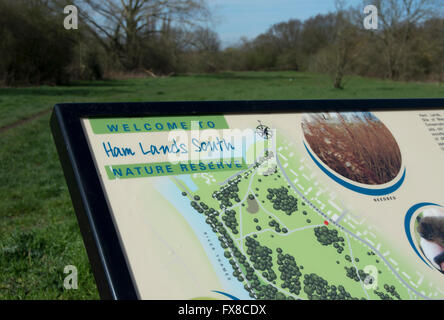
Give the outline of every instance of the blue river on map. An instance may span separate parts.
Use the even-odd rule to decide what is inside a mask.
[[[248,293],[245,289],[242,283],[232,276],[233,269],[224,255],[224,251],[220,244],[218,238],[209,225],[205,221],[205,216],[200,214],[191,207],[189,198],[181,195],[181,191],[171,179],[166,177],[158,180],[159,182],[157,189],[181,214],[186,220],[191,227],[201,244],[206,253],[221,284],[224,292],[231,294],[242,300],[252,300]],[[193,191],[197,188],[189,175],[181,175],[178,179]],[[208,288],[211,290],[218,290],[218,288]]]

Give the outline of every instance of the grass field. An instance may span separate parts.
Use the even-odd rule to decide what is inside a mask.
[[[444,85],[394,82],[355,77],[348,79],[345,90],[332,89],[329,77],[305,73],[284,72],[258,73],[227,73],[211,75],[182,76],[167,78],[123,80],[92,82],[78,82],[68,87],[0,88],[0,201],[0,299],[97,299],[98,295],[78,227],[49,128],[49,111],[53,105],[61,102],[152,101],[199,100],[293,99],[398,98],[433,98],[444,97]],[[79,273],[79,290],[65,290],[63,286],[63,267],[70,264],[77,266]]]

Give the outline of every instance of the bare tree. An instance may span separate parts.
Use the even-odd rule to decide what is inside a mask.
[[[332,76],[334,88],[343,89],[344,85],[344,78],[351,64],[357,55],[357,48],[359,44],[359,40],[357,32],[357,27],[352,23],[353,21],[352,17],[354,13],[353,9],[351,8],[346,9],[346,2],[341,0],[335,0],[336,10],[335,14],[330,16],[332,18],[331,23],[332,37],[329,44],[321,50],[316,63],[321,65],[317,67],[323,69]]]
[[[188,43],[191,47],[199,52],[215,53],[219,52],[221,46],[221,42],[217,33],[210,29],[202,27],[198,27],[194,31],[189,33]]]
[[[334,61],[333,59],[334,81],[333,86],[338,89],[343,89],[343,80],[347,69],[354,55],[353,52],[357,43],[356,28],[350,22],[349,14],[343,10],[338,10],[336,18],[336,27],[335,40],[333,45]]]
[[[81,16],[88,24],[104,47],[117,53],[123,65],[128,69],[134,69],[139,67],[142,53],[141,51],[142,43],[157,34],[168,35],[174,25],[192,25],[209,19],[210,15],[206,0],[77,0],[80,10]]]
[[[433,72],[435,75],[437,82],[444,83],[444,23],[444,19],[430,19],[424,26],[426,36],[424,38],[425,46],[428,51],[428,55],[431,56]]]
[[[439,6],[440,0],[364,0],[363,5],[372,4],[378,8],[379,24],[380,31],[376,33],[377,37],[382,45],[384,57],[386,62],[387,76],[392,79],[400,78],[402,71],[402,66],[403,60],[408,52],[408,44],[415,26],[436,15],[442,8]]]

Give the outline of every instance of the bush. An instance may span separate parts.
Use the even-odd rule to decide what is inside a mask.
[[[48,7],[27,1],[20,1],[0,0],[0,39],[0,77],[6,85],[33,84],[37,85],[45,83],[50,84],[61,84],[66,82],[70,79],[66,69],[73,56],[73,49],[75,45],[74,33],[63,28],[63,18],[59,15],[55,15]]]

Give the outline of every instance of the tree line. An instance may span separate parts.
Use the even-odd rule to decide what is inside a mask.
[[[378,30],[366,30],[363,26],[363,6],[351,7],[346,8],[342,1],[337,1],[336,11],[328,14],[321,14],[303,21],[295,19],[273,25],[264,33],[252,40],[243,40],[241,44],[223,51],[225,68],[235,70],[288,70],[317,72],[331,74],[334,87],[342,88],[344,75],[351,74],[372,77],[386,78],[395,80],[436,81],[442,82],[444,78],[444,17],[442,13],[443,6],[439,2],[431,0],[376,0],[371,1],[379,10]],[[363,1],[364,6],[368,1]]]
[[[143,74],[152,76],[157,74],[166,75],[181,72],[213,72],[217,70],[213,61],[220,50],[220,40],[215,32],[204,26],[210,18],[210,11],[205,0],[15,0],[0,0],[0,83],[8,85],[49,84],[63,84],[75,79],[101,79],[107,76]],[[64,16],[63,9],[67,4],[73,4],[78,8],[79,22],[79,30],[66,30],[63,26]]]
[[[336,0],[336,11],[326,14],[321,14],[303,21],[295,19],[273,25],[267,31],[252,39],[242,38],[238,44],[223,48],[218,34],[206,26],[213,18],[206,0],[76,0],[72,1],[58,0],[0,0],[0,82],[7,85],[62,84],[78,79],[92,80],[106,77],[170,75],[180,73],[206,73],[223,71],[284,70],[306,71],[330,74],[335,88],[344,87],[344,77],[349,74],[398,80],[433,81],[444,81],[444,18],[441,4],[435,0],[375,0],[371,1],[379,10],[379,28],[375,30],[364,30],[362,8],[368,1],[364,0],[360,6],[346,7],[344,1]],[[63,26],[63,8],[68,4],[77,5],[79,16],[79,30],[65,30]]]

